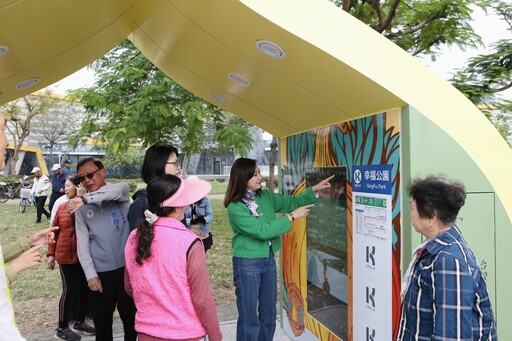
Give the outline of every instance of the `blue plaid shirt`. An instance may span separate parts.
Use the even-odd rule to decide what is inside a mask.
[[[493,314],[485,281],[475,258],[457,227],[453,226],[440,234],[427,244],[414,264],[408,288],[403,299],[400,323],[397,340],[401,341],[418,340],[459,340],[473,341],[478,340],[497,340],[496,328]]]

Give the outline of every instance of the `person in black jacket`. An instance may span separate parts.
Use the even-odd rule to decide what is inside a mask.
[[[144,182],[147,184],[152,180],[160,175],[167,174],[178,176],[181,169],[178,157],[178,151],[174,146],[160,143],[155,143],[146,151],[141,171],[141,176]],[[134,201],[131,205],[128,212],[128,221],[131,230],[135,229],[139,222],[144,219],[144,212],[148,207],[147,192],[145,188],[137,191],[132,197]]]

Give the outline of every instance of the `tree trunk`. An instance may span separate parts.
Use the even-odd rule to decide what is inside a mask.
[[[275,181],[275,176],[274,171],[275,165],[277,161],[277,153],[278,141],[277,137],[273,136],[272,141],[270,145],[269,162],[269,184],[267,184],[267,187],[273,191],[275,186],[274,187]]]
[[[50,152],[49,156],[51,161],[52,167],[54,163],[55,163],[53,157],[53,151],[55,143],[52,141],[50,141]],[[60,164],[60,159],[59,162]]]
[[[184,180],[185,179],[187,178],[187,169],[189,161],[189,155],[188,153],[184,153],[183,160],[181,167],[181,176]]]
[[[16,165],[19,158],[19,149],[15,147],[15,148],[13,151],[13,152],[12,156],[10,160],[11,164],[11,169],[10,174],[11,178],[14,178],[16,174]]]
[[[19,156],[21,148],[26,138],[29,134],[30,131],[23,130],[21,135],[17,141],[15,138],[15,142],[13,156],[11,162],[11,177],[14,177],[13,178],[17,175],[16,170],[16,166],[19,159]]]

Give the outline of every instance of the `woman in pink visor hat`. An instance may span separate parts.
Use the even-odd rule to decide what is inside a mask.
[[[147,188],[149,209],[145,211],[145,218],[130,235],[125,248],[126,269],[125,278],[125,290],[133,296],[137,309],[135,325],[139,341],[158,340],[201,340],[206,336],[212,341],[222,340],[222,337],[207,268],[205,254],[201,239],[183,224],[185,208],[207,195],[211,189],[211,183],[197,179],[183,180],[173,175],[166,174],[156,178],[149,183]]]

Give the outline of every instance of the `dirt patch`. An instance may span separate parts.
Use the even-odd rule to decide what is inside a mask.
[[[37,334],[54,331],[58,325],[58,312],[59,298],[52,299],[37,299],[21,302],[16,302],[14,306],[17,324],[21,334],[28,337],[33,334]],[[221,287],[214,291],[215,302],[217,306],[230,306],[230,309],[236,309],[235,307],[231,308],[235,302],[235,295],[234,288]],[[114,321],[119,323],[120,319],[116,311],[114,315]]]
[[[55,299],[36,299],[28,301],[20,302],[15,303],[14,307],[17,324],[21,334],[27,336],[32,334],[36,334],[47,331],[54,330],[58,327],[58,310],[59,298]]]
[[[231,305],[235,304],[235,291],[234,287],[226,288],[228,287],[222,287],[215,290],[214,293],[215,302],[217,306],[222,305]]]

